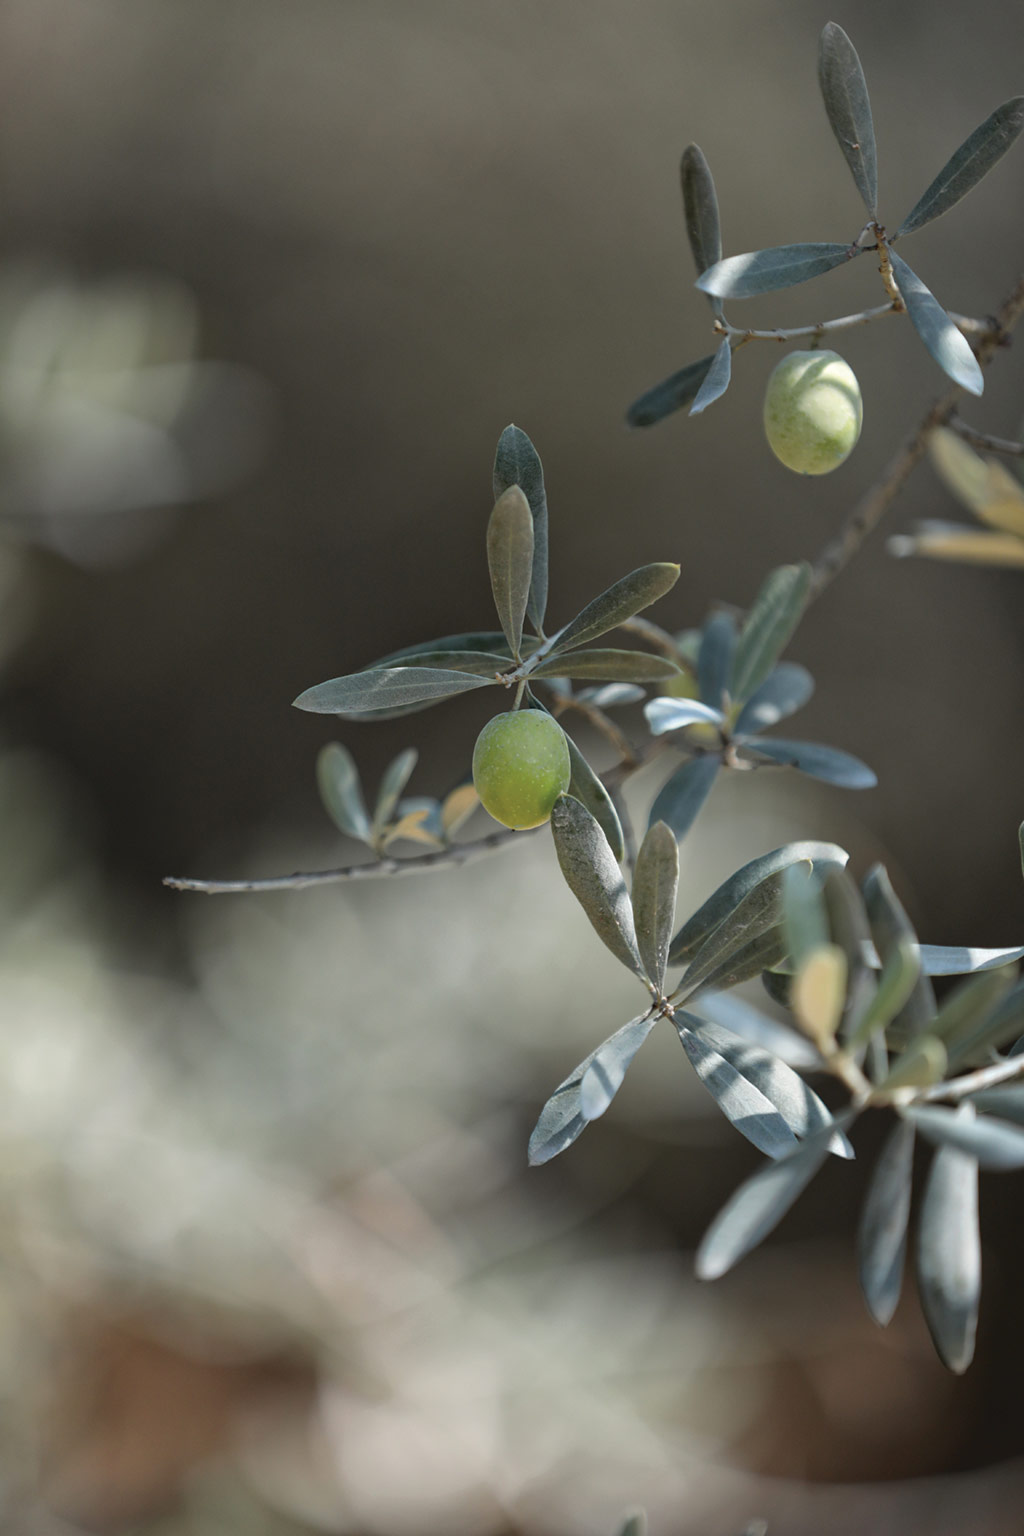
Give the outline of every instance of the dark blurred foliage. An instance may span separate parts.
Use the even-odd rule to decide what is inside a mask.
[[[544,1087],[619,1021],[593,1022],[608,976],[576,928],[565,942],[595,977],[563,1040],[575,992],[563,973],[546,1023],[544,977],[557,973],[566,893],[549,883],[526,932],[515,927],[547,869],[538,839],[532,862],[444,876],[414,899],[384,889],[213,913],[159,887],[161,875],[275,872],[344,855],[316,800],[312,761],[331,728],[288,707],[298,691],[411,640],[491,623],[483,540],[494,442],[509,419],[528,430],[546,465],[555,619],[640,562],[678,559],[684,573],[657,617],[673,629],[700,623],[713,599],[747,604],[769,566],[814,555],[943,383],[905,324],[886,323],[843,338],[866,399],[863,440],[845,467],[823,481],[791,477],[762,443],[759,401],[775,350],[745,348],[730,396],[704,417],[629,434],[622,415],[637,392],[710,348],[678,210],[677,156],[696,139],[715,170],[728,253],[795,239],[853,239],[862,215],[815,90],[815,40],[828,18],[848,29],[865,63],[878,131],[884,218],[895,224],[967,131],[1022,85],[1006,7],[934,5],[697,5],[593,0],[586,7],[489,0],[11,0],[0,14],[1,261],[90,296],[133,282],[188,296],[177,363],[212,368],[159,425],[185,477],[169,514],[135,539],[126,507],[44,516],[1,479],[12,631],[1,699],[4,741],[43,754],[72,799],[53,867],[85,838],[89,875],[75,911],[111,981],[84,1024],[67,1003],[66,1036],[103,1064],[106,1032],[159,1047],[153,1103],[203,1090],[203,1141],[227,1140],[308,1182],[308,1221],[352,1253],[360,1244],[330,1227],[338,1211],[443,1280],[502,1258],[519,1284],[535,1243],[554,1246],[504,1320],[489,1301],[488,1328],[505,1339],[562,1285],[566,1317],[583,1260],[614,1268],[575,1347],[594,1358],[644,1259],[663,1267],[646,1305],[644,1383],[628,1397],[636,1502],[651,1501],[658,1531],[732,1531],[763,1510],[777,1532],[1017,1532],[1020,1469],[973,1474],[1021,1451],[1018,1182],[985,1184],[986,1276],[978,1363],[963,1383],[944,1377],[911,1315],[880,1336],[863,1314],[846,1261],[852,1204],[837,1168],[794,1215],[781,1244],[711,1293],[691,1286],[685,1253],[751,1159],[687,1101],[681,1128],[671,1093],[597,1128],[557,1167],[524,1177],[522,1148]],[[886,862],[927,941],[1019,944],[1024,922],[1015,830],[1021,818],[1020,576],[890,560],[879,535],[807,617],[791,650],[819,681],[805,731],[870,761],[881,787],[857,798],[765,788],[766,774],[713,801],[689,854],[694,893],[771,842],[820,832]],[[311,1494],[312,1477],[249,1447],[245,1487],[217,1470],[238,1424],[295,1428],[320,1390],[320,1432],[381,1449],[346,1397],[355,1391],[332,1330],[348,1300],[325,1281],[315,1307],[255,1286],[241,1341],[218,1315],[180,1321],[205,1278],[161,1274],[125,1199],[122,1229],[88,1219],[89,1280],[46,1302],[45,1345],[20,1368],[51,1409],[43,1463],[68,1518],[123,1527],[171,1508],[167,1531],[452,1530],[443,1500],[413,1514]],[[920,236],[915,263],[945,303],[964,314],[991,312],[1019,270],[1024,240],[1019,149],[950,217]],[[517,1464],[515,1496],[482,1475],[459,1530],[579,1528],[621,1495],[573,1446]],[[401,1005],[412,1042],[423,1018],[452,1041],[400,1150],[374,1125],[418,1079],[361,1044],[381,978],[410,965],[388,953],[393,934],[417,937]],[[462,774],[490,699],[342,734],[371,781],[404,745],[422,751],[413,791],[441,793]],[[743,307],[753,324],[803,323],[878,301],[864,262],[811,287]],[[1009,436],[1022,416],[1020,346],[997,359],[971,422]],[[442,1147],[465,1176],[484,1145],[500,1167],[501,1211],[522,1238],[490,1246],[487,1183],[449,1200]],[[926,466],[892,512],[889,532],[953,507]],[[58,1218],[44,1201],[23,1287],[61,1270]],[[154,1017],[121,983],[138,972],[181,992]],[[510,995],[481,1047],[477,997],[495,975]],[[615,1443],[615,1405],[594,1389],[593,1446]],[[134,1126],[151,1112],[104,1069],[105,1090]],[[513,1004],[520,941],[532,1012],[520,1044]],[[568,1371],[559,1422],[577,1423],[589,1378]],[[361,1043],[325,1068],[322,1041],[337,1026]],[[307,1027],[314,1042],[287,1065],[280,1032]],[[13,798],[13,819],[49,828],[56,814]],[[260,1466],[284,1515],[269,1519],[258,1500]],[[63,929],[61,903],[18,935]],[[938,1477],[889,1489],[809,1486]],[[4,1079],[15,1098],[37,1079],[19,1066]],[[329,1110],[336,1090],[352,1125],[336,1134]],[[20,1327],[26,1301],[14,1285],[4,1311]],[[687,1464],[671,1469],[672,1433],[689,1446]],[[522,1392],[545,1356],[514,1366]],[[415,1172],[428,1143],[442,1171]],[[332,924],[349,937],[329,966]],[[137,515],[156,518],[159,479]]]

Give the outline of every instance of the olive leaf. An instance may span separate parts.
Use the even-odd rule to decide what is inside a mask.
[[[981,1257],[978,1215],[978,1163],[975,1157],[951,1144],[942,1146],[934,1157],[926,1186],[918,1235],[917,1254],[918,1287],[925,1317],[940,1357],[951,1370],[962,1374],[973,1358],[981,1283]],[[972,1107],[964,1104],[957,1113],[966,1125],[974,1115]]]
[[[649,427],[690,403],[697,395],[718,354],[712,354],[679,370],[637,398],[627,411],[627,424],[632,427]]]
[[[986,175],[1013,144],[1024,126],[1024,97],[1017,96],[1003,103],[960,145],[899,227],[893,240],[920,228],[950,210]]]
[[[782,766],[789,766],[809,776],[840,787],[852,789],[867,789],[877,786],[877,777],[870,767],[849,753],[815,743],[774,738],[751,737],[736,735],[735,740],[744,758],[769,760]]]
[[[606,1107],[623,1079],[630,1063],[656,1022],[654,1016],[643,1014],[624,1025],[586,1057],[562,1082],[545,1104],[529,1141],[528,1154],[529,1164],[536,1166],[551,1160],[575,1141],[592,1118],[603,1112],[597,1105],[602,1092],[607,1095]],[[595,1113],[585,1114],[581,1087],[590,1070],[599,1060],[602,1067],[590,1086],[587,1108]]]
[[[724,708],[724,699],[729,687],[737,638],[736,623],[730,614],[719,613],[712,616],[704,626],[697,661],[697,672],[700,697],[705,705],[716,711]]]
[[[901,1291],[911,1199],[915,1130],[911,1123],[901,1119],[891,1131],[876,1162],[862,1211],[858,1234],[859,1275],[861,1287],[871,1315],[882,1327],[887,1326],[895,1313]]]
[[[690,144],[683,153],[680,170],[686,230],[698,275],[722,259],[722,247],[718,203],[713,179],[706,158],[697,144]]]
[[[783,662],[777,665],[751,695],[737,717],[734,728],[737,735],[756,734],[798,711],[809,701],[814,691],[814,681],[807,669],[796,663]]]
[[[645,973],[638,949],[631,903],[618,863],[598,822],[580,802],[563,794],[555,803],[550,817],[556,852],[563,876],[601,939],[622,963],[643,979]]]
[[[380,708],[413,705],[418,707],[458,693],[493,684],[495,679],[468,674],[460,671],[427,667],[401,666],[396,668],[374,669],[331,680],[307,689],[293,701],[295,707],[311,712],[360,714]]]
[[[662,820],[669,826],[679,842],[686,836],[711,791],[721,763],[716,755],[708,754],[696,758],[684,764],[670,776],[655,799],[649,814],[649,825]]]
[[[548,594],[548,509],[541,461],[527,434],[515,425],[509,425],[502,433],[498,442],[492,475],[493,495],[495,502],[512,486],[520,487],[529,503],[533,519],[533,542],[532,575],[527,611],[538,635],[542,634]]]
[[[585,644],[616,627],[656,601],[674,586],[681,572],[678,564],[663,562],[642,566],[616,582],[588,604],[558,635],[551,653],[553,657]],[[670,663],[673,673],[679,669]]]
[[[400,753],[389,765],[385,771],[380,784],[373,819],[373,835],[379,840],[392,817],[404,789],[417,763],[418,753],[415,748],[409,748]]]
[[[875,136],[867,88],[860,60],[850,39],[840,26],[829,21],[821,35],[819,50],[819,83],[829,121],[865,205],[872,218],[877,218],[877,170]]]
[[[638,852],[632,886],[632,901],[638,946],[647,974],[660,993],[663,989],[674,917],[679,873],[678,846],[674,834],[664,822],[656,821],[648,829]]]
[[[731,340],[727,336],[721,342],[716,352],[712,363],[691,406],[689,414],[693,416],[701,413],[725,393],[731,380],[731,368],[732,346]]]
[[[370,821],[364,802],[357,768],[349,751],[339,743],[329,743],[320,750],[316,764],[316,777],[320,795],[325,808],[340,831],[351,838],[365,842],[371,841]]]
[[[748,614],[738,639],[733,660],[730,693],[736,703],[745,703],[770,674],[797,627],[807,602],[811,577],[811,567],[805,562],[776,568],[765,579]]]
[[[722,299],[743,298],[780,290],[800,284],[843,264],[860,252],[846,244],[819,242],[815,243],[798,243],[746,253],[721,260],[698,277],[696,285],[703,293]]]
[[[895,252],[890,252],[893,272],[910,319],[926,348],[945,373],[960,387],[977,396],[983,394],[984,380],[980,366],[966,339],[925,285]]]
[[[624,837],[618,814],[608,792],[572,739],[566,735],[570,758],[571,774],[568,793],[582,804],[596,820],[604,833],[616,861],[621,863],[625,855]]]
[[[987,1116],[964,1115],[961,1111],[937,1105],[921,1105],[907,1107],[902,1113],[927,1139],[942,1147],[951,1147],[969,1155],[981,1167],[989,1171],[1008,1171],[1024,1167],[1024,1127]]]
[[[665,682],[680,675],[680,668],[666,656],[631,650],[595,648],[554,653],[530,671],[531,680],[558,677],[588,679],[610,679],[629,682]]]
[[[510,486],[496,501],[488,523],[486,542],[488,563],[493,594],[501,625],[514,658],[519,659],[525,615],[532,577],[534,535],[533,518],[528,500],[519,486]]]

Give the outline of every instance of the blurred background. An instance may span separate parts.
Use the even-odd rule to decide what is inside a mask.
[[[674,1041],[652,1037],[609,1116],[556,1164],[527,1173],[524,1144],[543,1099],[582,1055],[633,1012],[634,991],[560,883],[545,833],[465,871],[273,897],[194,897],[161,888],[163,875],[258,876],[358,860],[319,807],[312,765],[325,740],[343,739],[371,785],[400,748],[420,748],[412,793],[441,794],[462,776],[491,700],[458,700],[414,718],[355,728],[289,709],[297,692],[409,641],[492,624],[484,547],[494,443],[510,419],[528,430],[546,465],[555,622],[638,563],[678,559],[683,576],[654,616],[673,630],[699,624],[715,599],[746,605],[771,565],[814,556],[943,383],[905,323],[853,331],[841,346],[863,383],[866,426],[856,454],[824,482],[790,476],[762,442],[759,402],[775,349],[745,348],[728,398],[705,416],[630,434],[622,416],[639,392],[711,347],[679,214],[677,157],[695,139],[716,172],[727,253],[801,239],[853,239],[862,215],[815,88],[817,33],[832,18],[854,37],[873,93],[885,221],[896,224],[962,138],[1023,81],[1002,5],[874,5],[512,0],[8,0],[0,12],[0,1255],[0,1497],[12,1532],[138,1531],[149,1536],[613,1532],[624,1508],[645,1503],[656,1533],[735,1535],[756,1515],[775,1533],[1017,1533],[1023,1491],[1019,1183],[984,1183],[985,1289],[977,1363],[962,1381],[942,1372],[910,1296],[884,1335],[859,1301],[851,1259],[858,1169],[829,1169],[767,1247],[714,1288],[691,1279],[692,1249],[711,1216],[757,1159],[705,1102]],[[789,654],[814,670],[819,690],[798,731],[864,756],[881,786],[857,795],[770,773],[721,783],[684,848],[683,912],[745,860],[792,837],[823,836],[848,846],[858,872],[880,857],[929,942],[1021,943],[1020,575],[889,559],[877,535],[804,623]],[[1017,278],[1024,241],[1019,147],[958,211],[913,239],[912,264],[953,310],[988,315]],[[742,310],[754,325],[805,323],[880,302],[868,261]],[[997,358],[971,423],[1006,436],[1020,426],[1020,345]],[[890,515],[888,531],[959,512],[925,465]],[[658,781],[634,788],[642,812]]]

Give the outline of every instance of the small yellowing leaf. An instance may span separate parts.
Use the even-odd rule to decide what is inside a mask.
[[[793,978],[790,994],[790,1005],[800,1028],[825,1052],[832,1047],[842,1014],[846,994],[847,976],[847,960],[844,951],[837,945],[827,944],[816,947],[808,954]]]

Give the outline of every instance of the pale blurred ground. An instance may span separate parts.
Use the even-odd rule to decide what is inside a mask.
[[[288,709],[297,691],[406,641],[490,622],[483,543],[494,441],[511,418],[529,430],[545,461],[552,515],[552,610],[557,619],[636,563],[674,557],[684,575],[658,616],[672,628],[699,622],[713,598],[745,603],[771,563],[813,555],[941,383],[905,326],[859,331],[843,345],[865,388],[865,432],[856,456],[824,484],[791,478],[761,444],[758,402],[773,350],[741,355],[731,396],[702,419],[629,434],[621,417],[634,394],[708,349],[707,312],[693,288],[675,184],[681,146],[701,142],[718,180],[727,249],[856,234],[859,209],[814,86],[817,33],[832,18],[853,34],[869,76],[880,148],[884,216],[896,223],[962,136],[1021,84],[1019,27],[998,4],[902,6],[470,3],[316,0],[10,0],[0,13],[2,606],[0,1047],[2,1491],[10,1530],[199,1533],[611,1532],[625,1507],[646,1502],[657,1533],[733,1535],[758,1514],[776,1535],[1019,1531],[1019,1186],[992,1178],[984,1191],[986,1296],[977,1366],[958,1383],[936,1365],[911,1300],[881,1336],[855,1294],[850,1168],[833,1169],[768,1249],[714,1289],[691,1280],[691,1247],[753,1156],[710,1115],[672,1040],[651,1039],[613,1112],[557,1164],[526,1174],[525,1141],[541,1100],[576,1060],[633,1011],[634,997],[559,882],[545,837],[461,873],[293,897],[209,900],[161,892],[162,873],[276,872],[345,858],[316,801],[311,763],[331,724]],[[1020,577],[888,561],[879,537],[808,618],[792,650],[820,680],[799,730],[865,756],[882,782],[867,796],[808,788],[783,774],[723,785],[685,850],[684,911],[741,861],[789,837],[823,835],[889,865],[929,940],[1019,943]],[[960,209],[915,240],[907,256],[952,308],[985,314],[1014,280],[1024,239],[1020,147]],[[442,791],[464,768],[486,701],[342,734],[372,781],[399,747],[421,747],[415,790]],[[867,263],[743,311],[756,323],[804,322],[876,301]],[[1020,346],[998,360],[972,422],[1009,434],[1022,416]],[[42,335],[59,350],[41,409],[3,369]],[[951,506],[925,469],[891,515],[893,529]]]

